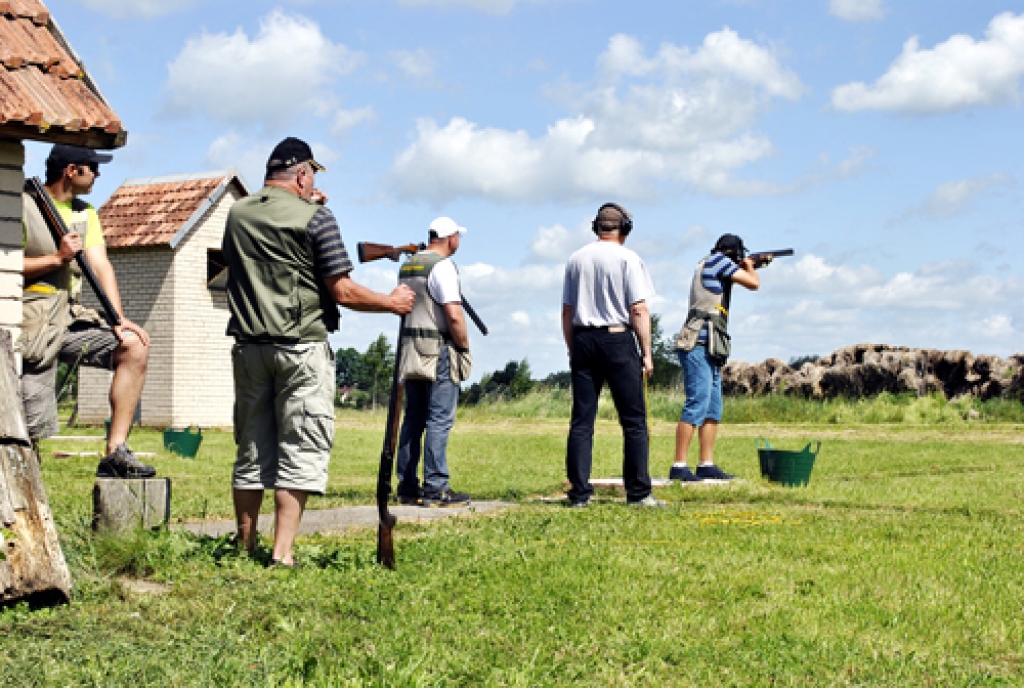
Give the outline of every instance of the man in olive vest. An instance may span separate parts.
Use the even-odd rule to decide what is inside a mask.
[[[46,161],[45,187],[70,232],[57,242],[32,198],[23,195],[23,223],[25,236],[23,329],[19,342],[23,359],[21,391],[31,438],[40,439],[56,434],[58,427],[55,387],[58,361],[103,368],[114,371],[110,391],[111,416],[106,452],[97,469],[98,478],[145,478],[155,476],[156,470],[141,463],[126,445],[130,424],[142,392],[149,355],[149,335],[124,315],[115,274],[106,252],[102,229],[94,207],[78,197],[90,193],[99,174],[99,165],[110,161],[112,156],[81,147],[60,144],[53,147]],[[120,318],[122,324],[111,329],[96,311],[82,307],[78,302],[82,281],[75,257],[82,250]]]
[[[359,311],[404,314],[412,309],[414,293],[401,284],[388,295],[372,291],[351,280],[352,265],[333,214],[324,206],[328,198],[314,186],[314,174],[326,169],[314,160],[310,146],[290,136],[277,145],[268,159],[264,188],[234,204],[229,213],[222,247],[228,270],[227,292],[231,317],[226,332],[237,340],[232,352],[235,387],[235,436],[238,447],[233,474],[233,493],[240,543],[253,552],[258,540],[257,522],[265,490],[274,490],[276,519],[272,565],[294,567],[292,549],[308,494],[323,494],[327,485],[328,466],[334,435],[335,362],[327,337],[341,325],[337,304]]]
[[[412,255],[400,270],[399,279],[416,293],[416,299],[412,313],[406,317],[401,335],[403,342],[399,373],[405,384],[406,408],[401,432],[397,462],[399,501],[404,504],[421,504],[427,507],[449,507],[470,504],[470,495],[453,491],[450,486],[446,452],[448,437],[455,420],[460,383],[468,378],[471,372],[468,332],[462,305],[462,296],[458,273],[451,257],[459,248],[461,239],[466,230],[447,217],[439,217],[429,224],[427,249]],[[421,441],[423,458],[423,488],[418,485],[417,472],[421,451]]]
[[[740,237],[725,233],[718,239],[711,253],[698,264],[692,279],[688,313],[676,342],[676,348],[682,370],[686,397],[676,435],[675,462],[670,470],[669,479],[685,482],[730,480],[734,477],[713,463],[713,450],[722,413],[721,370],[731,351],[730,339],[727,332],[729,301],[732,285],[737,284],[751,290],[758,290],[760,282],[752,260],[745,257],[746,250]],[[698,434],[700,459],[695,473],[687,467],[687,454],[694,435]]]

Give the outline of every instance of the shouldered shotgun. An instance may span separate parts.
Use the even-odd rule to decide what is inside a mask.
[[[52,234],[58,246],[64,236],[70,233],[63,219],[41,181],[37,176],[25,180],[24,191],[34,200]],[[100,284],[83,251],[76,253],[75,259],[88,283],[100,302],[104,316],[110,326],[115,327],[121,325],[121,318],[105,291]]]
[[[384,443],[379,466],[376,496],[379,519],[377,551],[377,563],[393,570],[396,564],[393,533],[397,520],[388,508],[396,450],[401,423],[402,401],[404,386],[399,374],[399,364],[402,359],[404,322],[404,315],[400,323],[395,358]],[[409,244],[398,247],[366,242],[359,242],[357,246],[359,262],[364,263],[386,258],[396,262],[404,255],[410,255],[426,249],[426,244]],[[465,311],[484,335],[488,335],[488,329],[464,296],[461,302]]]

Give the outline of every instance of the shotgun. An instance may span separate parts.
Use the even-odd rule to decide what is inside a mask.
[[[377,552],[377,563],[391,570],[395,570],[395,555],[393,537],[393,530],[397,521],[396,517],[390,513],[388,506],[391,490],[391,483],[401,418],[401,410],[404,387],[399,374],[399,369],[403,348],[403,339],[402,335],[405,319],[403,315],[400,322],[391,389],[389,397],[387,420],[384,443],[381,455],[376,496],[379,518]],[[362,248],[360,248],[360,258],[362,258]]]
[[[37,176],[25,180],[24,191],[34,200],[59,247],[63,237],[70,233],[63,219],[41,181]],[[118,327],[121,323],[121,318],[97,278],[83,251],[76,253],[75,259],[88,283],[100,302],[106,320],[111,327]]]
[[[780,250],[768,251],[751,253],[747,256],[753,260],[755,268],[762,268],[776,258],[794,256],[794,249],[782,249]]]
[[[364,242],[357,243],[359,261],[362,263],[375,261],[386,257],[397,262],[403,254],[413,254],[426,249],[426,244],[410,244],[395,247],[388,245]],[[466,313],[484,336],[489,335],[489,330],[470,303],[462,296],[462,305]]]

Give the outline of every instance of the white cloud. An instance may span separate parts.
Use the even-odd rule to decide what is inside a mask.
[[[528,261],[533,262],[564,262],[572,253],[586,244],[594,240],[594,235],[589,223],[583,223],[574,230],[570,230],[559,224],[549,227],[540,227],[530,243]]]
[[[434,75],[434,62],[429,52],[421,48],[416,50],[395,50],[390,53],[391,60],[405,76],[414,79],[425,79]]]
[[[391,174],[392,187],[400,197],[444,202],[459,196],[477,196],[503,202],[581,200],[613,194],[621,198],[650,198],[657,195],[660,183],[685,183],[701,191],[722,195],[747,195],[783,192],[789,190],[767,182],[737,180],[733,173],[774,153],[771,140],[752,130],[759,116],[776,100],[796,100],[804,89],[796,74],[782,66],[773,52],[726,29],[708,35],[698,49],[665,44],[649,57],[637,39],[622,34],[611,38],[606,51],[598,58],[597,81],[571,104],[580,113],[554,122],[543,135],[483,126],[457,116],[442,126],[432,119],[419,119],[414,142],[398,156]]]
[[[500,15],[508,14],[521,0],[399,0],[398,5],[406,7],[425,7],[429,6],[442,7],[465,7],[491,14]],[[535,2],[543,2],[546,0],[531,0]]]
[[[76,0],[81,4],[92,10],[106,14],[115,18],[135,17],[150,18],[168,14],[185,9],[195,4],[195,0]]]
[[[933,220],[947,219],[962,214],[971,210],[976,200],[991,188],[1011,185],[1014,181],[1008,175],[996,173],[989,175],[949,182],[941,184],[921,203],[911,208],[895,219],[891,224],[897,224],[915,217],[923,217]]]
[[[510,319],[516,324],[528,327],[531,323],[530,315],[523,311],[516,311],[510,314]]]
[[[885,11],[883,0],[829,0],[829,11],[834,15],[847,21],[864,21],[880,19],[884,17]]]
[[[832,106],[841,111],[879,110],[912,113],[938,113],[974,106],[987,106],[1012,103],[1019,101],[1019,83],[1024,71],[1024,16],[1006,12],[992,19],[982,41],[960,33],[930,49],[920,49],[917,36],[910,38],[904,45],[902,54],[890,65],[889,70],[871,86],[859,81],[833,89]]]
[[[267,161],[273,148],[279,141],[260,136],[252,137],[243,135],[233,130],[216,138],[209,146],[205,158],[205,163],[214,169],[225,169],[238,168],[251,192],[262,186]],[[332,162],[338,160],[338,155],[326,145],[316,142],[309,142],[316,160],[329,167]]]
[[[345,138],[351,131],[351,130],[362,124],[376,121],[377,115],[372,107],[368,106],[351,110],[339,110],[334,114],[331,126],[331,133],[337,138]]]
[[[188,40],[180,53],[168,67],[168,79],[165,85],[169,97],[167,108],[170,113],[178,115],[204,115],[212,119],[231,124],[260,124],[267,127],[283,125],[310,111],[323,115],[329,114],[335,105],[336,98],[329,89],[338,78],[355,70],[365,59],[362,54],[327,39],[316,22],[298,15],[290,16],[276,9],[261,20],[258,34],[251,39],[241,28],[233,34],[204,34]],[[301,59],[295,59],[297,46],[301,47]]]

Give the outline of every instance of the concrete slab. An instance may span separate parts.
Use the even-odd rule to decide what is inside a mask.
[[[303,534],[339,532],[353,528],[374,526],[378,524],[377,507],[368,505],[306,511],[303,516],[299,532]],[[395,515],[399,523],[420,522],[492,512],[518,506],[514,503],[497,501],[476,501],[466,507],[434,508],[396,505],[390,506],[390,512]],[[194,523],[186,523],[173,526],[195,534],[216,537],[235,532],[236,524],[232,519]],[[259,522],[259,532],[269,535],[273,533],[274,521],[272,514],[263,514]]]

